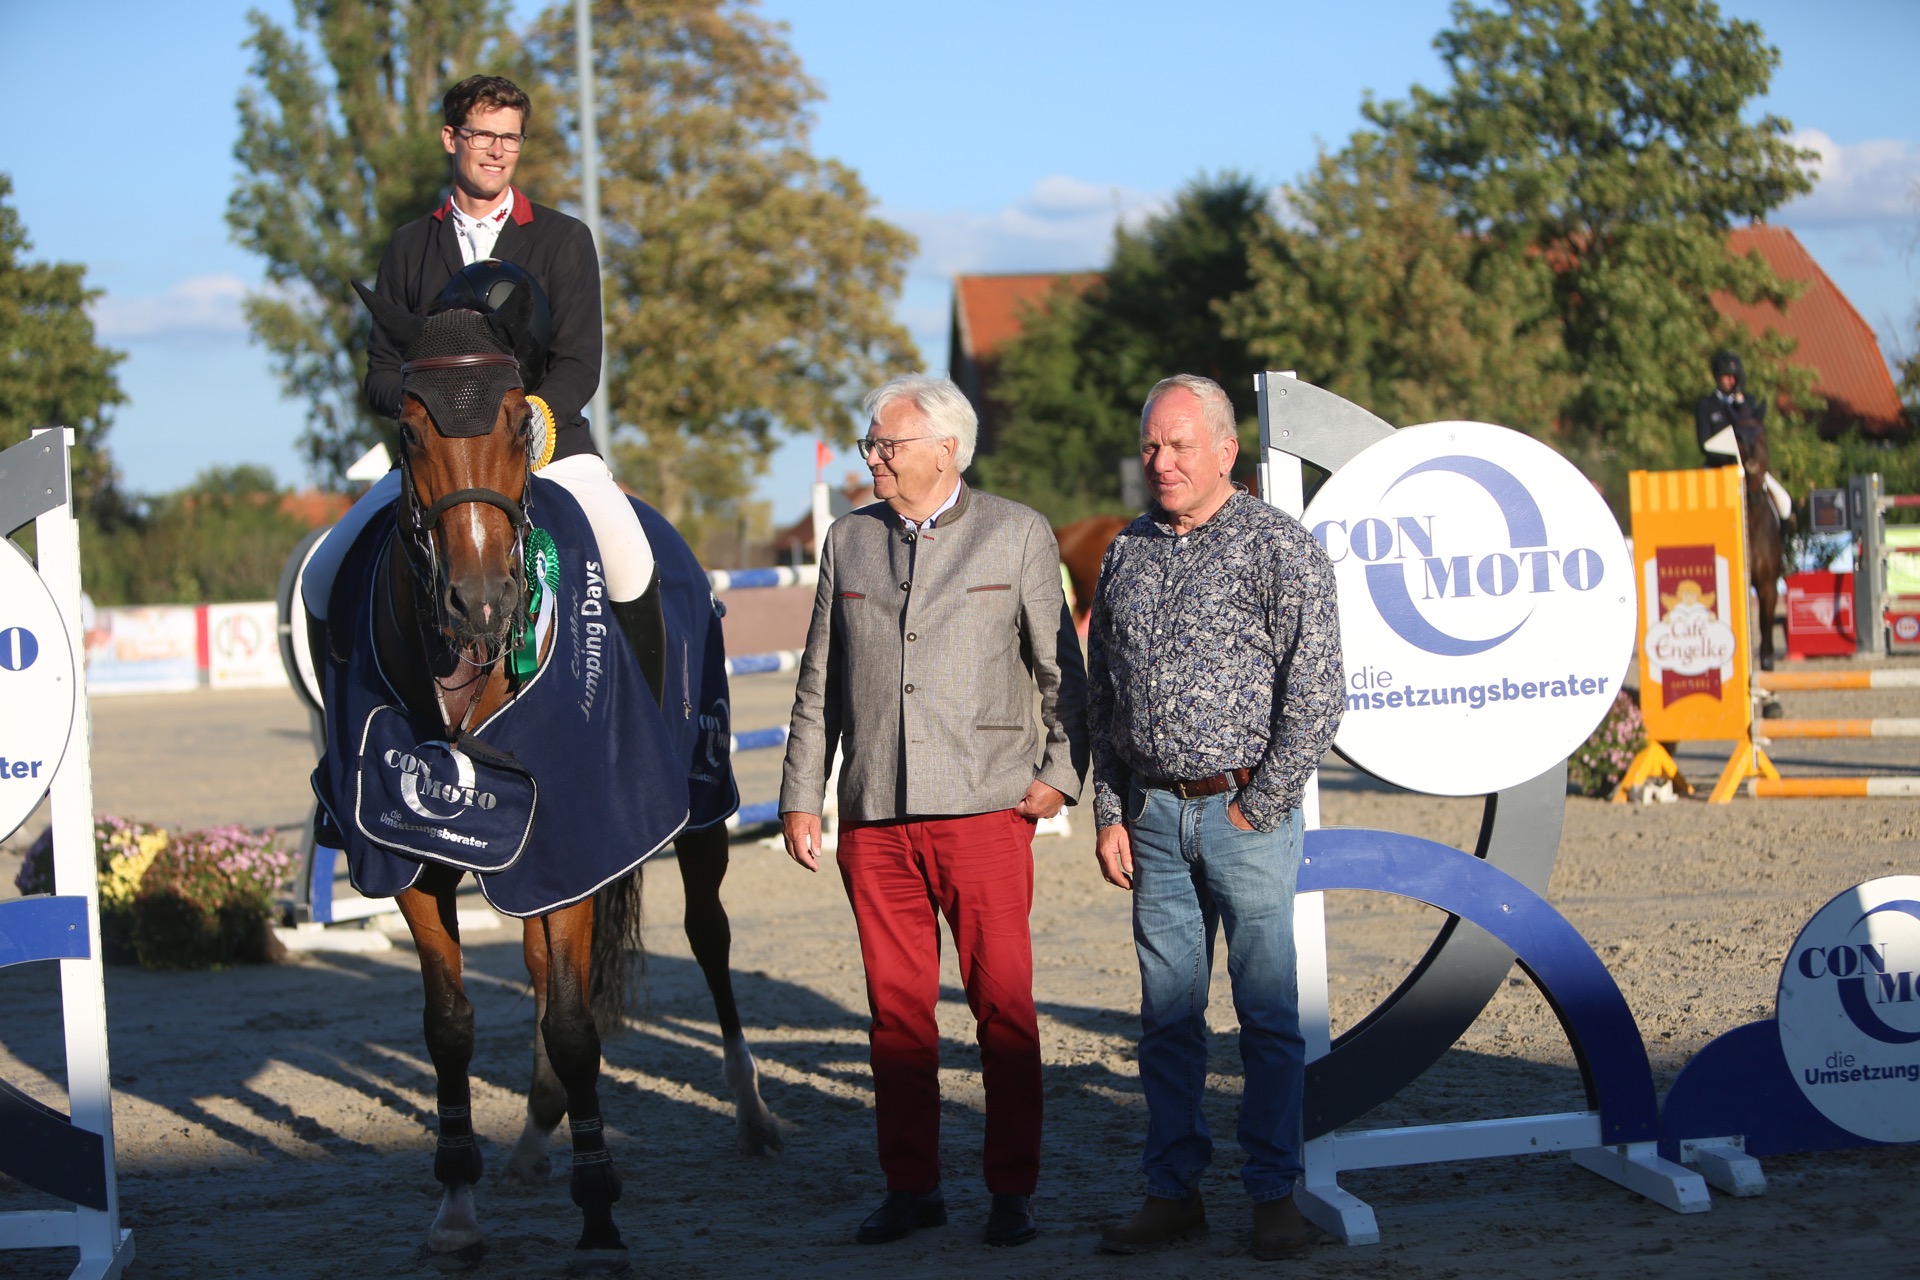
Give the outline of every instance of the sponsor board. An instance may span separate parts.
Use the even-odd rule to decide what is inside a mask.
[[[1630,473],[1629,491],[1640,622],[1640,701],[1649,742],[1745,739],[1751,714],[1748,641],[1749,612],[1742,478],[1738,467]]]
[[[1782,969],[1777,1000],[1777,1025],[1787,1066],[1801,1092],[1814,1107],[1838,1126],[1863,1138],[1889,1143],[1920,1142],[1920,876],[1891,876],[1867,882],[1840,894],[1813,916],[1799,934]]]
[[[98,611],[99,634],[88,645],[87,686],[89,694],[169,692],[197,689],[200,684],[197,609],[192,606],[107,607]]]
[[[278,646],[276,606],[271,602],[205,605],[206,665],[208,686],[215,688],[253,688],[286,686],[288,679]]]
[[[1430,794],[1467,795],[1495,792],[1539,775],[1582,743],[1611,707],[1631,654],[1636,617],[1630,560],[1618,526],[1592,482],[1552,449],[1510,429],[1485,423],[1445,422],[1405,428],[1369,447],[1327,479],[1302,519],[1335,564],[1348,701],[1336,746],[1352,762],[1391,783]]]
[[[51,785],[69,740],[79,688],[73,649],[55,602],[33,565],[10,544],[0,554],[0,709],[0,816],[0,839],[12,834],[31,814]]]

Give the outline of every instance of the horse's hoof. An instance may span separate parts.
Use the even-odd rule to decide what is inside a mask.
[[[570,1276],[593,1277],[624,1277],[633,1274],[627,1250],[623,1247],[616,1249],[577,1249],[569,1262],[566,1270]]]
[[[437,1251],[426,1245],[420,1246],[419,1260],[437,1271],[448,1274],[458,1274],[476,1269],[484,1259],[485,1241],[477,1241],[464,1247],[449,1251]]]
[[[1760,660],[1760,665],[1763,670],[1770,671],[1774,669],[1774,658],[1770,655],[1763,655]]]
[[[1763,719],[1778,719],[1783,717],[1784,711],[1782,704],[1776,699],[1768,699],[1762,704],[1761,713]]]
[[[758,1157],[784,1152],[784,1141],[778,1123],[771,1114],[763,1111],[758,1117],[743,1114],[737,1119],[736,1140],[739,1154],[750,1157]]]

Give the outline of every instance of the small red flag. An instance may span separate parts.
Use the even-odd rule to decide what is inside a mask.
[[[816,483],[823,478],[825,469],[830,465],[834,456],[834,452],[825,442],[816,442]]]

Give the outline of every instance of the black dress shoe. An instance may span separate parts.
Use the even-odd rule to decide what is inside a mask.
[[[902,1239],[918,1228],[946,1225],[947,1213],[942,1190],[938,1187],[922,1195],[899,1191],[890,1191],[882,1203],[860,1226],[856,1234],[856,1242],[863,1244],[878,1244]]]
[[[992,1206],[985,1230],[984,1241],[987,1245],[999,1247],[1020,1245],[1032,1240],[1037,1234],[1037,1225],[1031,1209],[1030,1196],[1015,1194],[995,1194],[992,1198]]]

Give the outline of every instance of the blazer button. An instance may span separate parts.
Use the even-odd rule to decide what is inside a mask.
[[[917,640],[917,634],[909,632],[906,636],[906,640],[910,642]]]
[[[915,691],[915,687],[913,684],[909,683],[904,686],[904,691],[909,694]]]

